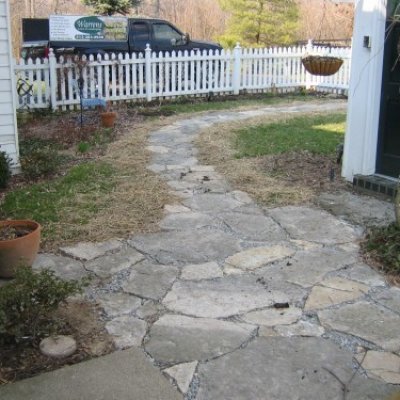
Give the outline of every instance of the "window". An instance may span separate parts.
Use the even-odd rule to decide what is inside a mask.
[[[171,42],[172,39],[175,39],[178,43],[182,38],[182,34],[178,31],[169,25],[160,23],[158,23],[153,25],[154,33],[154,39],[157,41],[166,41]]]
[[[147,23],[141,22],[135,22],[133,25],[133,30],[132,34],[134,39],[138,42],[144,42],[148,43],[149,41],[149,28]]]

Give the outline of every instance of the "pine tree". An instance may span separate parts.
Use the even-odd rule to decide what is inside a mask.
[[[262,47],[274,45],[286,45],[292,43],[296,35],[298,16],[298,9],[295,0],[218,0],[224,10],[230,13],[230,17],[228,23],[226,31],[219,39],[222,44],[229,47],[234,46],[238,41],[242,46],[253,47]]]
[[[88,6],[93,7],[95,13],[97,14],[110,16],[114,14],[120,14],[124,15],[128,14],[132,8],[137,7],[141,4],[142,0],[83,0],[83,3]]]

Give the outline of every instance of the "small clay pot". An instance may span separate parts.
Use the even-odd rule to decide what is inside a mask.
[[[117,113],[115,112],[104,112],[100,114],[102,126],[105,127],[112,127],[114,126],[117,115]]]
[[[10,278],[14,277],[16,269],[21,266],[32,266],[38,252],[40,243],[40,235],[41,227],[37,222],[26,220],[9,220],[4,221],[0,221],[0,227],[9,226],[17,228],[21,228],[29,232],[25,235],[14,239],[0,240],[0,278]]]

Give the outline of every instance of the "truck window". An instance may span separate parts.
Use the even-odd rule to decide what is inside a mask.
[[[159,43],[166,43],[171,44],[171,39],[175,39],[178,44],[181,41],[182,37],[182,33],[178,31],[171,26],[167,24],[161,23],[155,23],[154,25],[153,23],[153,28],[154,40]]]
[[[136,22],[132,24],[130,35],[132,37],[130,38],[132,43],[133,42],[135,47],[141,50],[143,50],[146,48],[146,44],[150,43],[150,33],[149,26],[147,23],[143,22]]]

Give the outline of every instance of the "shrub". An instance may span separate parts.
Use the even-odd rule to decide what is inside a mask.
[[[15,278],[13,281],[0,288],[0,342],[11,339],[17,342],[26,336],[33,340],[50,328],[52,312],[56,310],[60,304],[65,302],[68,297],[81,291],[82,284],[77,281],[64,281],[56,277],[52,271],[48,270],[44,270],[36,273],[29,267],[22,267],[17,270]]]
[[[0,188],[3,189],[7,187],[11,177],[11,169],[12,161],[11,159],[6,152],[2,151],[0,151]]]
[[[380,228],[372,228],[368,233],[366,242],[364,244],[364,250],[368,252],[370,256],[380,262],[384,271],[393,274],[400,274],[400,225],[394,223],[386,227]]]

